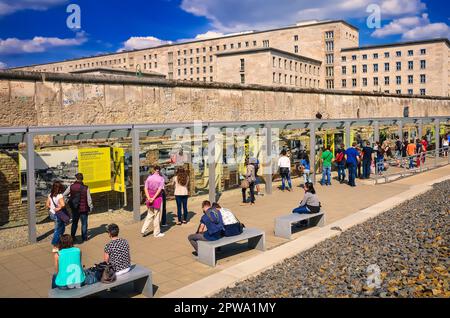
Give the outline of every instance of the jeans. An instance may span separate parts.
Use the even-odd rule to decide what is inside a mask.
[[[306,183],[311,182],[310,171],[311,170],[305,170],[303,171],[304,183]]]
[[[251,182],[249,187],[250,191],[250,197],[251,203],[255,203],[255,182]],[[246,197],[246,191],[248,190],[243,188],[242,191],[243,204],[247,202]]]
[[[78,227],[78,223],[80,219],[81,221],[81,225],[82,239],[83,241],[87,241],[88,237],[87,233],[88,229],[88,213],[81,213],[77,210],[73,209],[72,212],[72,216],[73,220],[71,228],[71,235],[73,238],[77,235],[76,234]]]
[[[345,166],[344,164],[339,164],[337,165],[338,171],[338,179],[341,183],[342,182],[344,181],[346,177]]]
[[[76,288],[79,288],[85,286],[86,283],[85,282],[81,283],[82,284],[78,287],[75,287],[71,288],[67,286],[57,286],[56,284],[56,280],[57,274],[53,274],[52,277],[52,289],[57,289],[55,288],[62,290],[68,290]]]
[[[415,156],[410,156],[409,159],[409,168],[412,169],[415,167],[414,162],[414,160]]]
[[[355,182],[356,176],[356,165],[352,163],[349,163],[348,165],[349,181],[349,185],[352,186],[356,186]]]
[[[166,209],[166,194],[165,190],[162,190],[162,204],[161,219],[161,223],[162,225],[166,225],[167,220]]]
[[[60,221],[54,214],[50,213],[50,218],[55,221],[54,236],[53,234],[52,244],[53,246],[57,246],[59,244],[60,238],[64,233],[65,231],[65,226],[64,222]]]
[[[384,158],[377,158],[376,162],[377,164],[377,172],[379,173],[383,171],[384,171]]]
[[[207,241],[207,240],[202,233],[195,233],[197,234],[192,234],[188,236],[188,239],[191,245],[192,245],[196,252],[198,251],[198,245],[197,241]]]
[[[177,209],[178,222],[182,222],[182,207],[183,209],[183,220],[186,221],[187,221],[188,215],[188,211],[187,206],[188,196],[186,195],[182,195],[184,196],[175,196],[176,201]]]
[[[302,206],[295,208],[293,211],[293,213],[300,214],[309,214],[310,212],[310,210],[306,207],[308,206]]]
[[[290,189],[292,189],[292,184],[290,174],[290,172],[286,173],[284,173],[281,175],[282,179],[282,190],[285,190],[285,184],[286,186],[285,182],[287,181],[288,187]]]
[[[370,178],[371,170],[371,161],[365,160],[363,160],[362,163],[363,173],[363,177],[364,179],[368,179]]]
[[[322,178],[321,182],[322,186],[324,184],[331,185],[331,167],[323,167]]]

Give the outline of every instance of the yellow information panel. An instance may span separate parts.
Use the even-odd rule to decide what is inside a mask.
[[[114,162],[113,169],[113,190],[119,192],[125,192],[125,179],[124,174],[125,176],[124,161],[124,150],[121,148],[112,148],[113,150],[113,164]]]
[[[112,190],[111,183],[111,162],[110,147],[106,148],[84,148],[78,150],[78,155],[79,165],[78,169],[84,176],[84,183],[89,186],[91,193],[107,192]]]

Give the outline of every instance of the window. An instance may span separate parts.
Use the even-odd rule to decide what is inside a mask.
[[[281,83],[282,81],[282,74],[279,74],[278,79],[279,77],[279,81],[277,82]]]
[[[421,55],[425,55],[426,53],[426,49],[421,49],[420,52]]]
[[[196,59],[196,63],[199,64],[200,63],[200,59],[198,56]]]
[[[362,56],[363,60],[367,60],[367,54],[365,54]]]
[[[356,74],[357,70],[357,66],[355,65],[353,65],[352,68],[352,73],[355,74]]]
[[[245,74],[241,74],[240,76],[241,80],[241,84],[245,84]]]
[[[291,60],[289,64],[289,68],[292,72],[292,66],[293,62]]]
[[[287,75],[285,75],[284,78],[284,83],[287,84]]]
[[[334,49],[334,42],[332,41],[327,41],[326,44],[326,50],[329,51],[333,51]]]
[[[298,76],[295,76],[295,86],[298,86]]]
[[[232,44],[230,45],[231,49],[234,49],[234,44]]]
[[[257,46],[257,41],[253,41],[253,46],[257,47],[255,46]]]
[[[363,73],[367,73],[367,66],[365,63],[362,67],[363,69]]]
[[[181,76],[181,69],[178,69],[178,76]]]
[[[287,61],[285,58],[284,63],[284,69],[287,70]]]
[[[342,62],[346,62],[346,56],[342,56],[341,60],[342,58]]]
[[[332,54],[327,54],[326,56],[326,60],[327,64],[333,64],[334,62],[334,55]]]
[[[378,53],[374,53],[373,55],[373,59],[378,59]]]
[[[423,95],[421,96],[426,95],[426,90],[424,89],[420,89],[420,95]]]
[[[206,63],[206,56],[203,56],[203,63]]]
[[[383,92],[389,94],[391,92],[388,90],[386,90]]]
[[[211,54],[210,58],[210,62],[213,62],[213,56]]]
[[[196,69],[196,73],[199,74],[200,74],[200,69],[198,66]]]
[[[414,80],[413,82],[413,75],[408,75],[408,84],[413,84]]]
[[[282,66],[282,60],[280,57],[278,60],[278,67],[281,68]]]
[[[179,67],[181,64],[181,59],[178,59],[177,63]]]
[[[299,48],[298,45],[295,45],[294,48],[294,52],[297,53],[299,52]]]
[[[210,53],[211,52],[213,51],[213,47],[211,45],[209,48]]]
[[[421,74],[420,77],[420,83],[424,84],[425,82],[426,84],[426,75],[425,74]]]
[[[328,80],[327,79],[326,84],[327,89],[334,89],[334,80]],[[305,81],[306,83],[306,78]]]
[[[387,75],[384,79],[384,83],[385,85],[389,85],[390,83],[390,77],[388,76]]]
[[[155,68],[159,67],[158,66],[157,62],[154,63]]]
[[[396,76],[396,83],[397,85],[401,85],[402,82],[401,77],[402,76]]]
[[[400,95],[401,94],[401,90],[396,90],[396,94]]]
[[[389,58],[390,57],[390,53],[389,52],[385,52],[384,54],[385,58]]]
[[[397,57],[401,57],[402,56],[401,51],[397,51],[396,54]]]
[[[356,55],[352,55],[352,59],[354,62],[357,58],[357,56]]]
[[[346,88],[347,84],[346,86],[346,79],[343,79],[342,82],[342,87],[345,88]]]
[[[245,42],[245,46],[248,47],[249,47],[249,42],[247,42],[249,41]]]
[[[298,62],[295,62],[295,70],[297,73],[298,69]]]
[[[197,55],[198,54],[200,53],[200,49],[198,47],[196,50]]]
[[[190,58],[190,64],[193,64],[193,58]]]
[[[408,56],[413,56],[414,54],[413,55],[413,50],[408,50]]]
[[[264,40],[263,43],[263,47],[267,48],[271,45],[270,44],[269,40]]]
[[[374,72],[378,72],[378,64],[373,64],[373,70]]]
[[[409,95],[413,95],[413,90],[412,89],[408,89],[408,93]]]
[[[210,73],[213,73],[213,66],[210,66]]]
[[[241,43],[239,41],[238,46],[238,48],[241,48]]]
[[[357,79],[352,79],[352,87],[356,87],[357,85]]]
[[[293,77],[294,76],[290,75],[290,85],[293,85]]]
[[[368,83],[367,78],[363,78],[362,81],[363,79],[363,86],[366,87],[367,87]]]
[[[204,65],[203,69],[203,73],[206,73],[207,71],[207,69]]]
[[[190,49],[190,54],[193,54],[193,49]]]
[[[277,82],[276,81],[276,74],[277,73],[273,72],[273,83]]]
[[[299,37],[300,36],[296,35],[294,37],[294,41],[298,41]]]
[[[390,69],[390,64],[389,63],[385,63],[384,68],[385,68],[385,72],[388,72]]]
[[[218,44],[216,47],[217,52],[218,51],[220,51],[220,46]]]
[[[396,62],[396,69],[397,71],[401,71],[402,65],[402,63],[400,62]]]
[[[334,76],[334,68],[332,67],[327,67],[326,70],[326,76],[330,77],[333,76]]]
[[[379,77],[374,77],[373,80],[373,84],[374,86],[378,86],[379,83],[378,78]]]
[[[346,73],[346,66],[342,66],[342,75],[346,75],[347,71]]]
[[[419,67],[422,69],[426,69],[426,60],[421,60],[420,63],[421,66]]]
[[[414,65],[413,61],[408,61],[408,70],[413,70],[414,69]]]
[[[328,31],[326,32],[325,33],[325,38],[328,39],[333,39],[334,37],[334,31]]]
[[[276,67],[276,57],[273,57],[273,67]]]
[[[245,59],[240,59],[240,71],[243,72],[245,71]]]

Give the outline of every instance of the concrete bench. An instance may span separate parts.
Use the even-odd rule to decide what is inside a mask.
[[[246,240],[248,240],[248,244],[249,248],[256,249],[263,251],[265,250],[265,234],[262,230],[256,229],[244,228],[243,233],[239,235],[231,237],[224,237],[219,240],[215,241],[198,241],[198,259],[200,262],[210,266],[215,267],[216,263],[216,248],[217,248],[235,243]]]
[[[325,216],[324,212],[321,212],[313,214],[299,214],[293,213],[289,215],[279,217],[275,219],[275,236],[284,238],[291,239],[292,233],[292,225],[300,222],[305,220],[314,221],[313,225],[317,225],[321,227],[325,226]]]
[[[99,282],[91,285],[87,285],[80,288],[67,290],[53,289],[49,290],[48,298],[80,298],[96,294],[111,288],[133,283],[135,292],[141,292],[145,296],[150,298],[153,297],[152,272],[146,268],[137,265],[133,265],[131,270],[126,274],[118,276],[115,282],[108,284]]]

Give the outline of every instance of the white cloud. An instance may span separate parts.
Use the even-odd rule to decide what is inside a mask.
[[[122,44],[125,45],[120,49],[117,51],[132,50],[150,48],[166,44],[172,44],[172,41],[168,41],[159,39],[153,36],[148,36],[146,37],[131,37],[126,41]]]
[[[216,38],[224,36],[224,34],[220,32],[210,31],[206,31],[208,32],[201,34],[199,34],[193,39],[198,40],[202,40],[207,39]]]
[[[431,23],[427,14],[424,14],[420,17],[415,16],[395,19],[388,24],[372,33],[372,37],[381,38],[393,35],[402,35],[402,40],[416,40],[443,37],[450,37],[450,27],[444,23]]]
[[[45,37],[37,36],[32,39],[28,39],[24,40],[15,38],[0,39],[0,54],[12,54],[29,53],[33,53],[44,52],[50,49],[59,47],[76,46],[81,45],[87,41],[87,38],[84,32],[78,32],[75,38],[62,39],[55,37]]]
[[[2,62],[0,62],[0,70],[6,69],[7,68],[7,64]]]
[[[18,11],[29,9],[32,10],[37,10],[41,11],[46,10],[51,7],[63,4],[69,1],[67,0],[0,0],[0,16],[12,14]]]
[[[301,20],[322,19],[337,19],[360,18],[369,17],[366,9],[369,4],[376,4],[380,6],[383,19],[394,18],[423,12],[426,8],[425,3],[420,0],[299,0],[230,0],[183,0],[180,7],[188,13],[208,18],[215,31],[228,33],[245,30],[271,28],[293,24]]]

